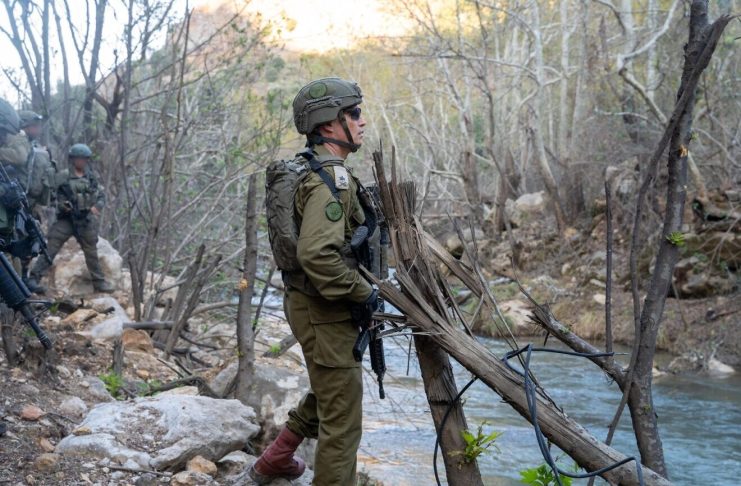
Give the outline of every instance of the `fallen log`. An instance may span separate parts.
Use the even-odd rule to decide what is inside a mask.
[[[393,176],[391,182],[387,182],[381,157],[374,157],[376,161],[376,175],[384,212],[389,223],[391,240],[397,263],[396,276],[400,289],[388,281],[381,281],[365,270],[365,275],[379,287],[380,295],[405,315],[409,326],[428,335],[430,339],[499,395],[522,416],[532,423],[524,387],[524,378],[511,369],[474,338],[463,330],[465,322],[456,321],[454,312],[440,306],[440,301],[445,299],[444,279],[433,262],[427,261],[433,254],[450,268],[472,292],[482,295],[481,280],[472,277],[472,270],[457,266],[432,243],[412,211],[408,211],[409,201],[403,197],[408,188],[401,189]],[[587,471],[596,471],[628,459],[625,455],[599,441],[577,422],[570,418],[540,389],[536,397],[538,412],[538,424],[544,436],[570,456]],[[600,475],[613,484],[636,486],[640,484],[636,462],[630,462]],[[650,486],[670,486],[671,482],[649,469],[642,467],[644,484]],[[430,295],[429,287],[419,286],[418,269],[424,267],[427,282],[438,282],[441,288],[437,295]],[[407,271],[403,262],[412,262],[415,271]],[[620,375],[615,369],[616,380]]]

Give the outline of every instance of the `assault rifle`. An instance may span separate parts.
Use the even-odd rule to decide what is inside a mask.
[[[23,238],[11,238],[11,242],[0,238],[0,297],[10,309],[21,313],[26,323],[30,326],[45,349],[50,349],[53,344],[40,326],[31,308],[29,299],[31,293],[3,252],[8,252],[17,257],[21,258],[43,254],[47,261],[52,262],[47,250],[47,244],[37,220],[31,214],[28,202],[22,189],[16,180],[11,180],[4,166],[0,163],[0,182],[6,184],[8,190],[19,191],[21,206],[15,210],[7,210],[9,214],[15,214],[15,229]]]
[[[352,319],[361,329],[352,351],[354,358],[357,362],[362,361],[365,349],[369,347],[371,367],[377,377],[379,388],[379,397],[384,400],[385,396],[383,385],[383,380],[386,370],[383,342],[380,334],[383,329],[383,323],[373,321],[373,310],[367,304],[354,304],[351,308]],[[369,237],[369,228],[365,226],[359,226],[354,233],[351,242],[351,249],[358,263],[369,269],[373,269],[374,256],[368,243]],[[383,301],[379,298],[378,308],[383,310]]]
[[[20,207],[14,210],[7,210],[14,215],[14,225],[16,236],[9,241],[0,241],[0,251],[6,251],[16,257],[21,258],[36,257],[41,253],[51,265],[52,260],[48,252],[47,243],[39,223],[33,216],[25,192],[20,185],[17,179],[11,179],[2,163],[0,166],[0,182],[6,185],[7,190],[17,191],[20,201]]]
[[[58,186],[58,192],[63,195],[66,199],[63,203],[63,210],[71,215],[75,219],[79,219],[82,217],[82,213],[77,202],[77,199],[74,194],[69,184],[65,183]]]

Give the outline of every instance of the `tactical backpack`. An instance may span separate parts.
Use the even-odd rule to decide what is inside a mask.
[[[294,159],[288,161],[284,160],[275,161],[266,168],[266,213],[269,239],[275,262],[279,270],[287,272],[293,272],[301,269],[297,256],[297,245],[299,233],[299,228],[296,221],[294,204],[295,196],[300,185],[312,171],[317,173],[329,188],[335,198],[339,201],[340,197],[333,179],[329,175],[322,167],[310,151],[298,153]]]
[[[27,179],[24,181],[29,199],[35,204],[39,204],[45,206],[49,204],[55,178],[56,168],[52,160],[48,151],[40,148],[32,147],[26,167],[26,175]]]

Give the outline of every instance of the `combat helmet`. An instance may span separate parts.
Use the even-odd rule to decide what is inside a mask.
[[[336,77],[329,77],[312,81],[302,88],[296,96],[293,102],[294,123],[298,132],[307,135],[309,145],[331,142],[347,147],[354,152],[361,146],[354,143],[342,112],[362,102],[362,93],[357,83]],[[316,128],[335,119],[339,120],[350,143],[320,136],[315,132]]]
[[[45,119],[41,115],[31,110],[20,110],[18,113],[20,120],[20,128],[25,128],[35,124],[40,123]]]
[[[88,145],[82,143],[78,143],[73,145],[69,148],[68,155],[71,158],[92,158],[92,152]]]
[[[10,134],[17,134],[20,129],[20,121],[16,110],[4,99],[0,98],[0,130]]]

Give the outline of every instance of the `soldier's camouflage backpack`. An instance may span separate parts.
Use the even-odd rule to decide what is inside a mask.
[[[299,153],[293,160],[281,160],[271,163],[266,170],[266,213],[269,239],[275,262],[278,269],[288,272],[296,271],[301,269],[297,256],[297,246],[299,230],[295,217],[294,203],[297,190],[304,179],[313,171],[317,173],[327,185],[338,202],[340,198],[333,180],[314,157],[311,151]]]

